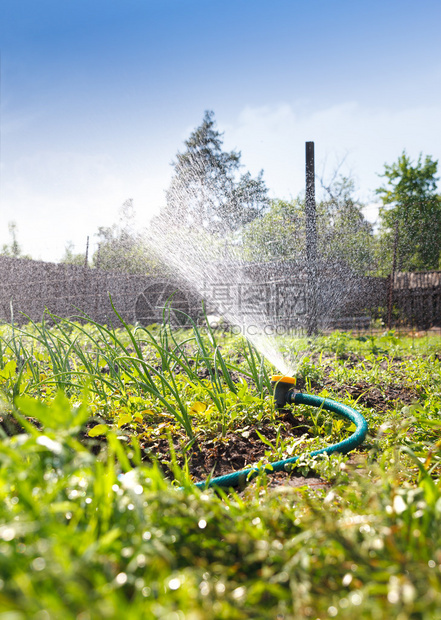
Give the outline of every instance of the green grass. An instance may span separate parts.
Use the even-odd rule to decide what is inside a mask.
[[[273,405],[268,381],[272,369],[248,344],[229,334],[219,334],[195,326],[176,332],[166,326],[114,328],[47,317],[46,322],[15,328],[6,324],[0,328],[0,382],[3,396],[0,457],[0,619],[89,618],[239,619],[246,618],[328,618],[429,619],[441,617],[441,509],[440,470],[441,340],[436,338],[399,338],[393,333],[364,338],[338,332],[312,341],[295,339],[291,346],[300,360],[296,377],[312,392],[337,399],[358,409],[368,420],[371,435],[354,455],[299,459],[296,471],[323,479],[325,487],[283,485],[269,486],[270,474],[264,473],[239,495],[196,490],[191,483],[191,453],[208,441],[225,444],[256,429],[265,447],[264,461],[284,457],[340,440],[350,430],[337,419],[303,406],[292,411],[303,419],[305,436],[288,436]],[[164,473],[177,477],[174,484],[164,478],[163,464],[145,461],[160,439],[173,447]],[[264,431],[274,428],[274,438],[269,441]]]

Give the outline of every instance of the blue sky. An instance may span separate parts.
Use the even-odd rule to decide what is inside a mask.
[[[384,163],[393,163],[404,149],[415,159],[421,151],[441,160],[441,4],[439,0],[363,2],[354,0],[37,0],[0,0],[0,39],[1,67],[0,244],[8,241],[8,221],[15,220],[23,250],[45,260],[58,260],[69,239],[79,252],[85,249],[87,234],[94,243],[97,227],[117,221],[119,206],[132,197],[141,227],[161,207],[172,172],[170,164],[186,137],[201,122],[205,109],[214,110],[219,129],[224,132],[224,148],[241,150],[243,164],[255,175],[261,168],[272,196],[290,198],[304,189],[304,141],[315,140],[318,175],[330,176],[338,162],[344,159],[342,170],[355,176],[360,197],[371,205]],[[368,207],[369,218],[375,217],[375,208]]]

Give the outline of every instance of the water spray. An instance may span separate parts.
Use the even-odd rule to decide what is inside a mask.
[[[179,275],[197,290],[205,292],[205,282],[215,285],[227,286],[227,303],[219,304],[219,311],[231,325],[258,326],[257,334],[244,334],[274,366],[284,372],[285,361],[274,343],[269,342],[264,327],[261,303],[250,314],[245,303],[245,312],[241,305],[243,280],[247,272],[243,267],[240,252],[235,263],[222,261],[219,252],[218,225],[210,232],[209,228],[198,231],[190,244],[188,226],[176,226],[175,209],[169,209],[167,217],[158,220],[151,245],[162,259],[172,266]],[[350,437],[336,444],[308,453],[310,457],[322,454],[347,453],[362,444],[367,432],[367,424],[363,416],[350,407],[325,398],[296,391],[294,378],[284,375],[275,375],[272,379],[276,408],[281,409],[288,405],[307,405],[336,414],[355,424],[356,430]],[[318,334],[318,316],[319,312],[318,295],[318,246],[315,190],[314,142],[306,142],[306,184],[305,207],[307,292],[306,297],[306,329],[308,337]],[[213,487],[233,487],[242,486],[261,471],[272,473],[289,470],[300,457],[296,456],[260,467],[253,467],[199,482],[195,486],[200,488]],[[204,173],[204,165],[201,161],[202,170],[187,170],[186,183],[177,186],[172,194],[173,204],[180,208],[181,201],[193,203],[198,197],[198,186],[202,193],[199,197],[204,203],[210,194],[216,197],[216,185],[210,188],[205,181],[201,184],[200,172]],[[237,290],[230,296],[230,286],[236,286]],[[188,178],[193,179],[194,183],[188,187]],[[256,288],[252,277],[251,285]]]

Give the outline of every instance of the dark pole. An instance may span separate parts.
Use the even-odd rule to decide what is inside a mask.
[[[89,242],[89,236],[87,236],[86,250],[85,254],[85,258],[84,267],[88,267],[88,260]]]
[[[395,222],[395,230],[394,241],[393,260],[392,271],[389,276],[388,289],[388,306],[387,325],[387,329],[391,330],[392,317],[393,297],[393,293],[395,276],[397,260],[397,254],[399,234],[398,218]]]
[[[314,335],[318,333],[317,300],[317,230],[316,213],[315,188],[314,142],[306,142],[306,188],[305,205],[306,227],[306,251],[307,273],[307,335]]]

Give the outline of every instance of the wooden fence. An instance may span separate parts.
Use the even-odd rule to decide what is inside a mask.
[[[441,326],[441,271],[432,271],[430,272],[402,273],[395,274],[393,289],[394,323],[397,325],[405,325],[419,329],[427,329]]]
[[[102,323],[119,323],[113,310],[110,299],[125,322],[147,324],[161,321],[163,309],[171,295],[175,293],[175,304],[178,311],[170,317],[182,324],[182,311],[193,316],[200,309],[200,299],[181,282],[140,275],[132,275],[120,272],[109,272],[76,266],[0,256],[0,322],[15,322],[21,325],[30,319],[37,322],[41,320],[46,310],[60,317],[78,317],[85,313],[90,319]]]
[[[176,310],[176,322],[180,323],[183,312],[196,318],[200,313],[201,297],[209,301],[207,309],[216,312],[216,296],[212,289],[225,300],[227,294],[239,304],[240,312],[245,315],[250,311],[264,321],[295,328],[306,326],[308,319],[308,283],[305,265],[285,261],[244,265],[238,277],[216,282],[210,281],[199,294],[189,288],[185,283],[143,276],[28,260],[0,256],[0,321],[24,322],[28,317],[35,321],[40,321],[46,308],[55,314],[66,317],[78,314],[79,308],[96,322],[116,321],[108,295],[126,322],[146,324],[161,321],[162,309],[172,294]],[[376,309],[388,307],[388,278],[373,278],[357,276],[342,264],[319,264],[316,276],[318,323],[324,329],[362,329],[367,327]],[[441,326],[441,270],[422,273],[396,273],[393,284],[394,325],[427,329],[434,326]]]

